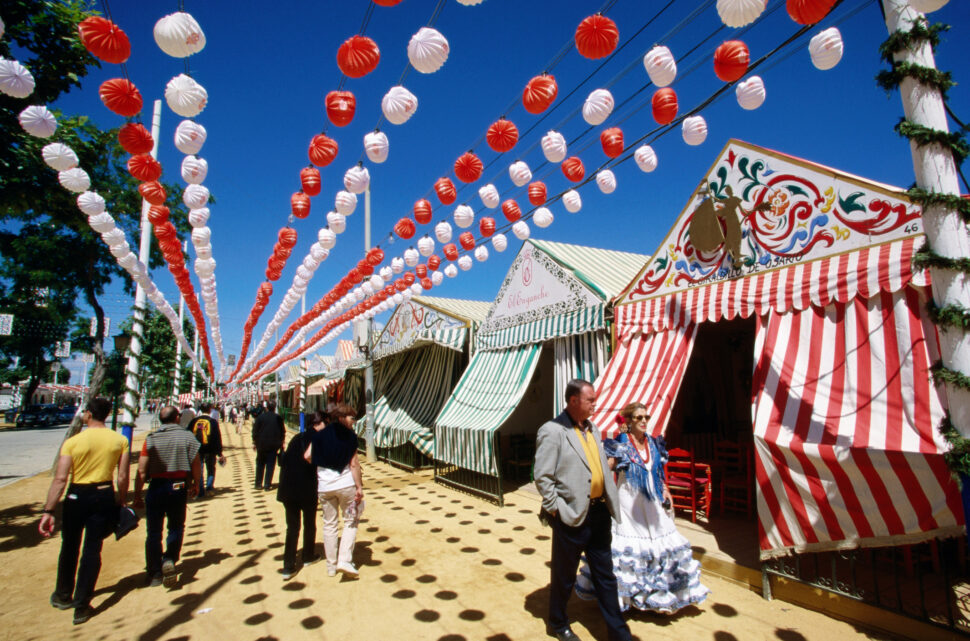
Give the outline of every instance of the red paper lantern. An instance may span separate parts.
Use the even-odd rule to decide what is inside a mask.
[[[423,278],[427,277],[428,271],[428,267],[424,264],[418,264],[415,268],[415,272],[418,278]]]
[[[107,108],[113,112],[124,117],[133,117],[141,111],[143,103],[142,97],[138,89],[129,80],[121,78],[104,81],[99,88],[99,96]]]
[[[366,259],[371,266],[376,266],[380,264],[384,259],[385,255],[383,251],[380,247],[374,247],[367,251]]]
[[[470,231],[466,231],[461,233],[459,237],[459,241],[462,247],[466,250],[472,250],[475,246],[475,241],[474,236]]]
[[[518,129],[512,122],[503,118],[493,123],[488,129],[486,135],[486,141],[490,148],[497,152],[502,153],[509,151],[514,147],[518,140]]]
[[[295,192],[291,197],[291,209],[292,213],[296,218],[303,219],[309,217],[311,203],[308,195],[302,192]]]
[[[363,276],[359,270],[355,268],[351,268],[348,272],[347,276],[352,284],[356,285],[361,283],[363,279]]]
[[[531,204],[535,206],[540,206],[545,203],[547,196],[547,192],[546,185],[540,181],[536,181],[529,184],[528,189],[528,197]]]
[[[458,251],[456,245],[453,243],[449,243],[443,247],[443,252],[447,260],[452,261],[457,260],[458,256]]]
[[[338,145],[336,141],[323,134],[318,134],[312,138],[309,146],[308,153],[309,159],[311,163],[319,167],[324,167],[330,164],[336,156],[338,152]]]
[[[177,237],[176,231],[173,225],[169,222],[165,221],[155,227],[154,232],[160,241],[168,239],[172,239]]]
[[[286,259],[274,254],[267,262],[268,267],[272,269],[281,271],[285,267],[286,263]]]
[[[509,222],[517,222],[521,217],[521,210],[515,199],[509,199],[504,201],[501,206],[503,213]]]
[[[155,181],[144,182],[139,185],[139,191],[142,196],[150,205],[159,206],[165,203],[167,196],[166,190],[159,182]]]
[[[273,291],[273,287],[271,283],[262,283],[258,289],[258,293],[257,295],[267,299],[272,295]]]
[[[613,127],[605,130],[600,134],[601,145],[606,156],[610,158],[615,158],[622,154],[624,149],[623,134],[621,129],[617,127]]]
[[[119,143],[126,152],[133,155],[150,153],[153,149],[154,143],[153,139],[149,131],[141,123],[127,123],[119,129],[118,136]]]
[[[490,217],[484,217],[480,219],[479,228],[481,235],[486,238],[491,236],[495,231],[496,227],[495,220]]]
[[[541,113],[549,107],[554,101],[558,92],[558,88],[554,76],[547,74],[542,74],[531,79],[527,84],[524,90],[522,99],[523,105],[528,113],[537,114]]]
[[[148,154],[139,154],[130,157],[127,163],[127,167],[129,172],[133,177],[142,182],[150,182],[155,181],[162,175],[162,168],[160,164]]]
[[[291,227],[284,227],[279,230],[278,235],[278,241],[281,246],[288,249],[292,249],[297,242],[298,235],[296,230]]]
[[[410,271],[404,273],[402,277],[404,283],[408,286],[412,285],[415,281],[415,275]]]
[[[79,23],[77,27],[82,44],[92,55],[105,62],[116,64],[124,63],[129,58],[131,50],[129,39],[123,30],[109,20],[96,16],[91,16]]]
[[[383,288],[382,293],[384,295],[387,297],[393,296],[396,291],[396,289],[393,284],[389,284]]]
[[[406,240],[412,238],[416,231],[414,223],[410,217],[403,217],[394,225],[394,232],[401,238]]]
[[[440,267],[441,259],[436,254],[432,254],[432,255],[428,257],[427,263],[429,270],[435,271]]]
[[[584,19],[578,26],[574,37],[577,50],[582,56],[591,59],[598,59],[609,55],[617,47],[619,35],[618,29],[614,21],[599,14],[595,14]]]
[[[309,196],[317,196],[321,190],[321,176],[319,170],[313,167],[306,167],[301,170],[300,176],[302,191]]]
[[[421,199],[416,201],[413,208],[414,217],[417,222],[421,224],[426,224],[430,222],[432,218],[432,207],[430,202],[425,199]]]
[[[718,46],[714,54],[714,71],[718,78],[725,82],[733,82],[740,79],[747,71],[750,59],[749,49],[744,42],[737,40],[729,40]]]
[[[455,202],[457,196],[457,192],[454,185],[450,179],[446,177],[441,177],[435,182],[434,187],[436,193],[440,201],[444,205],[449,205]]]
[[[807,25],[814,24],[820,21],[827,15],[834,5],[837,0],[787,0],[786,7],[791,18],[796,22],[800,24]]]
[[[365,258],[358,261],[356,269],[364,276],[369,276],[373,274],[373,267]]]
[[[154,205],[149,208],[148,215],[148,219],[151,224],[157,227],[161,226],[168,221],[170,213],[169,209],[162,205]],[[156,235],[158,235],[158,231],[156,228]]]
[[[373,0],[374,3],[380,5],[378,6],[390,7],[394,6],[403,1],[401,0]]]
[[[355,114],[356,101],[352,92],[348,91],[330,91],[325,98],[325,102],[326,112],[329,119],[335,126],[342,127],[347,125],[352,121]]]
[[[359,78],[373,71],[376,67],[380,59],[379,49],[375,41],[368,37],[360,35],[355,35],[345,41],[339,48],[337,54],[337,64],[343,74],[352,78]]]
[[[579,182],[584,178],[585,172],[584,166],[580,158],[573,156],[566,159],[561,163],[561,167],[564,174],[571,182]]]
[[[454,171],[458,179],[465,183],[471,183],[479,179],[483,170],[483,164],[479,157],[470,151],[468,151],[458,158],[455,162],[454,167]]]
[[[408,286],[403,279],[398,278],[394,283],[394,286],[397,291],[400,292],[404,291]]]
[[[652,98],[652,111],[655,121],[659,124],[663,125],[668,124],[675,119],[678,111],[678,105],[676,92],[668,87],[659,89],[655,92]]]
[[[424,290],[431,290],[433,286],[433,283],[430,278],[425,277],[420,280],[421,285]]]
[[[275,270],[276,269],[267,268],[265,272],[265,276],[267,280],[272,281],[278,280],[281,276],[281,271]],[[257,306],[261,312],[266,306]]]

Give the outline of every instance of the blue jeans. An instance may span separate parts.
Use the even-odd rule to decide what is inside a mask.
[[[186,514],[187,488],[191,480],[177,480],[162,478],[152,478],[145,498],[146,514],[146,568],[149,576],[160,575],[163,558],[177,562],[179,558],[183,539]],[[166,518],[168,531],[164,556],[162,550],[162,529]]]

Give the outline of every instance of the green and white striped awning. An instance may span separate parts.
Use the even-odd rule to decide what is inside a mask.
[[[480,350],[494,350],[543,342],[548,340],[590,332],[605,328],[605,304],[601,303],[559,315],[553,316],[491,332],[480,332],[477,337],[476,348]]]
[[[538,362],[541,344],[530,344],[498,351],[481,351],[475,354],[435,422],[435,459],[485,474],[498,475],[493,434],[505,421],[517,406],[529,385]]]
[[[433,344],[457,351],[463,351],[468,331],[466,327],[453,327],[441,329],[424,330],[411,334],[407,340],[393,343],[386,348],[375,351],[374,359],[382,359],[407,350],[424,345]]]

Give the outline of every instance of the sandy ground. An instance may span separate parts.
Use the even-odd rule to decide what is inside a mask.
[[[355,560],[361,570],[359,580],[327,576],[323,562],[304,568],[288,582],[279,575],[285,522],[274,492],[252,490],[253,454],[246,437],[228,429],[227,467],[220,469],[217,494],[190,504],[178,588],[145,587],[143,525],[120,541],[107,540],[94,605],[98,614],[84,625],[72,626],[72,611],[57,611],[47,603],[55,578],[59,539],[41,540],[36,527],[50,478],[46,473],[0,488],[0,639],[22,641],[46,639],[202,641],[296,639],[403,639],[508,641],[545,638],[544,617],[547,607],[549,532],[536,520],[537,498],[525,493],[512,495],[503,509],[436,484],[427,474],[412,475],[384,464],[364,464],[366,510],[361,524]],[[705,603],[670,616],[635,613],[629,618],[634,635],[641,639],[778,640],[783,641],[875,638],[849,624],[777,600],[770,603],[751,591],[707,575],[703,580],[714,592]],[[572,599],[573,630],[583,639],[606,639],[606,632],[595,604]]]

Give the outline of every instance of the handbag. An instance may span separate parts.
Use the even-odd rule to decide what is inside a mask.
[[[118,519],[114,533],[117,541],[131,531],[138,527],[139,517],[132,508],[125,506],[120,506],[119,509]]]

